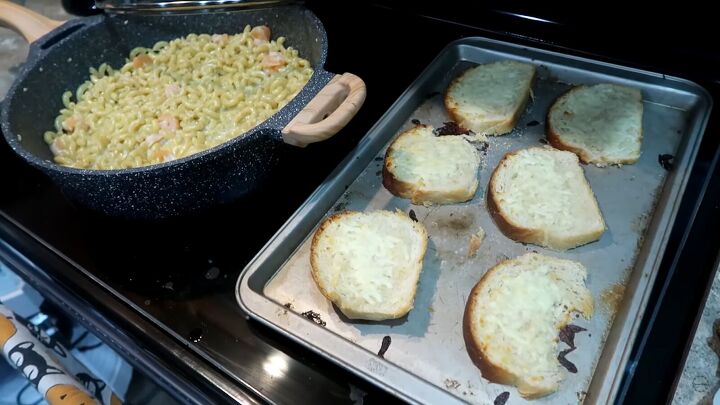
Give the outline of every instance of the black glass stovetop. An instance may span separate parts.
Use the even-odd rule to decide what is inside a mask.
[[[79,277],[91,277],[98,289],[109,290],[118,297],[118,305],[130,306],[176,339],[197,351],[225,375],[243,381],[268,399],[281,402],[310,403],[327,400],[350,401],[348,380],[363,385],[346,373],[244,317],[234,301],[234,286],[241,270],[446,44],[459,37],[479,35],[537,46],[686,77],[699,82],[715,96],[720,95],[718,53],[695,42],[694,46],[665,44],[664,55],[657,52],[659,46],[646,31],[640,38],[633,27],[631,40],[622,41],[617,30],[608,38],[599,37],[592,23],[586,26],[565,14],[542,14],[532,9],[523,15],[522,7],[499,10],[490,7],[446,8],[417,6],[412,9],[394,9],[391,1],[371,5],[348,3],[341,6],[311,2],[307,5],[322,19],[329,37],[329,54],[326,69],[335,73],[352,72],[365,79],[368,89],[367,101],[355,119],[332,140],[300,149],[288,147],[274,176],[255,195],[237,202],[181,218],[158,221],[137,221],[111,218],[74,206],[46,177],[17,158],[4,142],[0,142],[0,210],[4,216],[72,263]],[[674,299],[673,290],[663,289],[663,284],[685,283],[686,291],[702,290],[717,247],[706,237],[719,220],[713,202],[697,208],[705,190],[717,197],[718,181],[707,186],[718,145],[717,126],[712,121],[703,142],[668,248],[649,313],[659,298]],[[663,305],[657,318],[648,316],[644,328],[646,346],[637,347],[627,385],[629,399],[657,381],[670,381],[663,389],[652,388],[658,399],[667,394],[681,357],[686,337],[678,326],[673,341],[662,340],[663,313],[684,310],[683,326],[689,335],[699,298],[691,298]],[[270,356],[283,356],[288,366],[282,376],[268,375],[262,367]],[[652,360],[653,347],[661,347],[673,345],[662,366]],[[680,282],[674,279],[677,266],[699,268]],[[701,241],[690,250],[686,249],[688,224],[694,224],[689,237]]]

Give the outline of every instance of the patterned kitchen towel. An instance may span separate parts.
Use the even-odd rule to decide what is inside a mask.
[[[10,364],[14,366],[29,380],[51,405],[89,405],[98,403],[79,381],[72,377],[58,361],[48,354],[43,345],[22,323],[17,320],[12,312],[0,303],[0,344],[3,354]],[[118,405],[120,401],[110,402]]]

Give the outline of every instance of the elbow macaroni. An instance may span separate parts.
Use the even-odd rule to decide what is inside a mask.
[[[284,38],[258,44],[250,35],[250,25],[241,34],[231,35],[193,34],[167,42],[158,42],[151,48],[134,48],[125,66],[117,70],[104,63],[97,68],[90,68],[90,79],[78,87],[75,94],[67,90],[62,96],[64,107],[55,121],[55,130],[46,132],[44,136],[58,164],[79,168],[100,169],[121,169],[161,163],[193,154],[213,147],[245,133],[268,118],[288,103],[306,84],[313,72],[309,62],[299,56],[296,49],[284,47]],[[274,64],[266,64],[268,54],[273,57]]]

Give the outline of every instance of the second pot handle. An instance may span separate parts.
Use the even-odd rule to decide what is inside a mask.
[[[335,76],[282,130],[283,141],[294,146],[304,147],[311,143],[322,141],[331,137],[341,130],[359,110],[366,98],[366,86],[362,79],[350,72]]]
[[[31,10],[6,0],[0,0],[0,26],[6,26],[21,34],[30,44],[64,23],[64,21],[53,20]]]

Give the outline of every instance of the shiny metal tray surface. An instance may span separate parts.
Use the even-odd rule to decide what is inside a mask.
[[[468,357],[462,337],[462,317],[468,292],[486,271],[500,260],[533,251],[580,261],[588,268],[588,285],[595,299],[596,311],[590,322],[579,319],[573,322],[588,330],[576,337],[577,350],[567,356],[578,368],[577,374],[567,373],[559,391],[532,403],[607,403],[614,398],[634,340],[712,104],[709,95],[696,84],[673,77],[482,38],[465,38],[449,45],[380,119],[351,154],[306,201],[253,260],[238,278],[237,301],[246,313],[287,336],[407,400],[420,403],[492,403],[501,392],[510,391],[509,404],[526,402],[514,388],[486,381]],[[609,228],[599,241],[563,253],[514,242],[503,235],[492,221],[484,204],[488,177],[505,152],[542,144],[545,116],[553,100],[575,84],[618,83],[642,89],[644,106],[642,155],[637,164],[603,168],[588,165],[583,167]],[[415,119],[438,127],[449,119],[442,106],[442,94],[451,80],[470,66],[505,59],[525,61],[538,66],[538,78],[533,89],[534,96],[511,135],[489,138],[480,173],[480,186],[474,199],[464,204],[424,207],[393,196],[381,184],[382,157],[388,144]],[[320,293],[310,277],[309,251],[312,233],[325,216],[343,210],[411,209],[428,229],[430,239],[413,311],[400,320],[380,322],[351,321],[343,317]],[[487,236],[475,258],[467,258],[469,237],[481,227]],[[671,171],[660,166],[660,154],[674,154]],[[378,355],[384,336],[391,336],[391,345],[382,358]],[[315,312],[314,322],[302,313]]]

